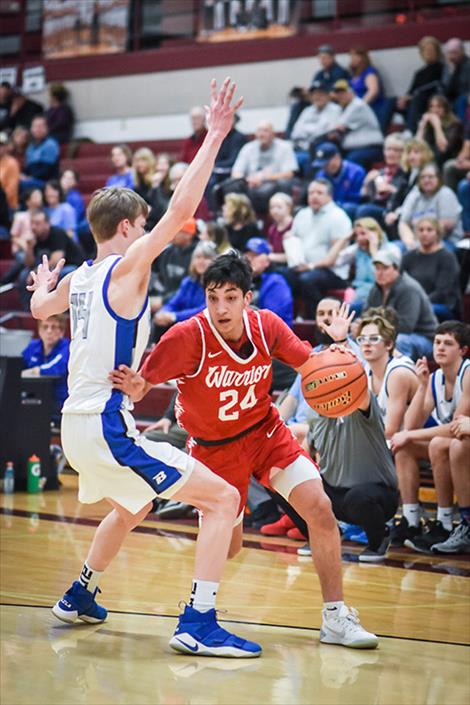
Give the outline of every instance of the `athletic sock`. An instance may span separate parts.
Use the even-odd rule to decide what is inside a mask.
[[[218,582],[193,579],[192,588],[189,604],[192,608],[200,612],[206,612],[215,607],[217,593],[219,586]]]
[[[443,526],[447,531],[451,531],[453,527],[452,523],[453,515],[453,507],[442,507],[438,506],[437,511],[437,520],[441,522]]]
[[[417,527],[419,526],[420,512],[420,507],[418,503],[414,504],[402,504],[403,515],[407,521],[409,526]]]
[[[470,507],[459,507],[459,510],[461,518],[464,521],[468,524],[470,524]]]
[[[344,601],[333,601],[331,602],[324,602],[324,609],[326,613],[326,617],[334,617],[338,615],[340,610],[343,605],[344,607]]]
[[[103,572],[98,571],[94,570],[85,562],[81,573],[79,577],[79,581],[82,586],[90,592],[94,592],[98,585]]]

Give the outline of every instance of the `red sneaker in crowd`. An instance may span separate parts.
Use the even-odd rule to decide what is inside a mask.
[[[289,529],[287,532],[287,536],[292,539],[303,541],[307,541],[307,539],[298,528],[294,526],[294,528]]]
[[[284,513],[279,520],[273,523],[264,525],[260,529],[261,534],[269,536],[283,536],[287,535],[289,530],[290,530],[295,526],[291,519]]]

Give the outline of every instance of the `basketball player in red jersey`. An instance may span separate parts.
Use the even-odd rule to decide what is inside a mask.
[[[114,386],[138,402],[155,384],[177,378],[178,392],[176,411],[178,422],[188,431],[188,452],[240,490],[240,514],[234,527],[229,556],[234,556],[242,546],[242,519],[251,474],[284,497],[308,524],[314,562],[320,580],[324,604],[320,641],[356,648],[376,648],[379,639],[361,626],[356,612],[343,603],[340,538],[330,501],[324,492],[317,466],[300,446],[280,417],[270,397],[272,357],[299,370],[311,354],[311,347],[299,339],[278,316],[267,310],[256,311],[248,307],[251,301],[251,268],[247,262],[233,252],[217,258],[204,275],[207,308],[196,316],[171,328],[155,346],[138,374],[123,365],[109,375]]]

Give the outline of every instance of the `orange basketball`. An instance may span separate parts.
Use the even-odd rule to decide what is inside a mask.
[[[302,392],[307,403],[320,415],[334,418],[351,414],[357,409],[362,402],[366,394],[368,385],[366,375],[360,362],[352,353],[347,351],[343,352],[327,349],[309,358],[302,371]]]

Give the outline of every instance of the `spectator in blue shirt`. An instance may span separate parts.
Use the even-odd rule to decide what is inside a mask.
[[[272,310],[291,328],[293,323],[293,293],[283,276],[271,270],[271,261],[269,256],[272,250],[268,242],[262,238],[254,237],[248,240],[245,246],[245,255],[250,263],[253,270],[253,298],[252,303],[259,308]]]
[[[329,45],[325,44],[320,46],[318,49],[318,58],[322,68],[313,75],[312,82],[319,81],[330,89],[332,89],[335,82],[340,79],[350,80],[350,73],[343,67],[336,62],[334,49]]]
[[[134,179],[133,172],[131,168],[132,160],[132,150],[125,144],[120,144],[113,147],[111,151],[111,161],[116,172],[108,178],[105,185],[107,187],[115,186],[120,187],[126,187],[134,190]]]
[[[205,293],[202,283],[202,277],[209,265],[218,255],[215,243],[208,241],[203,241],[198,243],[193,251],[189,267],[189,275],[183,279],[177,291],[161,308],[154,316],[156,342],[173,323],[183,321],[205,309]]]
[[[60,377],[54,383],[54,404],[52,421],[59,422],[63,404],[68,395],[67,378],[70,340],[65,337],[66,323],[64,315],[54,315],[38,323],[38,338],[33,339],[23,351],[22,355],[25,368],[22,373],[22,377],[35,377],[52,375]]]
[[[360,165],[342,158],[340,151],[337,145],[332,142],[323,142],[316,149],[314,161],[312,167],[321,169],[316,174],[316,178],[322,178],[330,181],[333,187],[333,199],[335,203],[344,209],[353,221],[356,211],[361,199],[361,190],[366,174],[365,169]]]
[[[31,141],[26,149],[23,169],[24,173],[20,182],[20,189],[21,193],[34,187],[43,188],[46,181],[57,177],[59,164],[60,152],[59,144],[53,137],[49,136],[47,121],[45,116],[36,116],[33,120],[31,126]]]
[[[46,211],[48,215],[50,224],[64,230],[71,239],[76,239],[77,229],[77,222],[76,213],[73,207],[64,200],[64,195],[59,181],[54,179],[47,182],[45,186],[44,195],[46,203]]]

